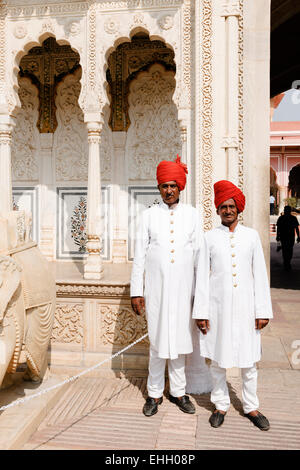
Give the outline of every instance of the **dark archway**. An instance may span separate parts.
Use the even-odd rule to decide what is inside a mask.
[[[297,199],[300,199],[300,162],[298,165],[294,166],[291,170],[289,174],[289,189],[291,197],[293,197]]]
[[[300,20],[300,4],[299,0],[271,0],[271,54],[270,77],[270,96],[273,97],[280,93],[292,88],[295,81],[299,79],[299,88],[300,86]]]
[[[150,40],[149,35],[145,33],[137,33],[132,38],[130,42],[123,43],[117,47],[115,51],[110,54],[108,61],[108,66],[106,74],[109,87],[109,94],[111,102],[111,114],[109,124],[113,131],[127,131],[130,125],[130,121],[128,111],[128,101],[129,87],[132,80],[137,76],[139,72],[147,70],[152,65],[156,63],[163,65],[166,70],[171,70],[176,72],[176,66],[174,60],[174,52],[163,42],[159,40]]]
[[[40,133],[53,133],[57,126],[55,102],[55,92],[58,84],[67,74],[72,73],[80,66],[80,55],[72,49],[69,45],[59,45],[53,37],[50,37],[43,42],[42,46],[36,46],[29,50],[27,54],[21,59],[19,69],[19,77],[28,77],[37,87],[39,91],[40,106],[39,111],[39,119],[37,125]]]

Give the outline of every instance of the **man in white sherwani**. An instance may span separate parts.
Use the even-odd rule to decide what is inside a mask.
[[[145,307],[150,344],[148,382],[147,380],[148,397],[142,411],[147,416],[154,415],[163,399],[166,360],[168,360],[168,368],[170,388],[170,399],[185,413],[195,413],[195,407],[185,393],[186,382],[185,375],[185,355],[193,351],[192,336],[192,307],[195,269],[198,254],[204,247],[204,240],[200,215],[196,209],[189,205],[182,204],[179,200],[180,193],[185,187],[187,169],[178,156],[176,161],[161,161],[157,168],[157,180],[162,202],[145,210],[142,214],[136,237],[135,250],[131,279],[131,297],[132,307],[136,314],[142,314]]]
[[[212,427],[218,427],[224,422],[224,417],[230,406],[230,400],[226,380],[226,368],[241,367],[242,383],[242,398],[244,414],[261,430],[268,430],[270,426],[267,418],[258,411],[259,403],[257,395],[257,374],[256,363],[261,359],[261,329],[265,327],[273,316],[267,272],[261,242],[256,230],[238,224],[238,214],[244,210],[245,198],[242,192],[229,181],[220,181],[214,185],[216,209],[221,219],[221,225],[205,234],[206,243],[210,259],[210,274],[208,278],[199,257],[193,315],[200,330],[200,355],[212,360],[211,367],[213,386],[211,401],[216,407],[209,420]]]

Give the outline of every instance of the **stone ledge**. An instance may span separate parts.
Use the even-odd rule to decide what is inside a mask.
[[[98,285],[78,283],[61,283],[57,282],[56,284],[57,294],[56,292],[57,297],[92,297],[99,296],[107,298],[130,298],[129,284],[125,285],[114,285],[110,284],[104,285]]]
[[[37,429],[40,424],[65,391],[68,383],[58,388],[39,397],[33,399],[27,402],[5,410],[0,415],[0,450],[20,450],[29,438]],[[16,373],[17,378],[15,385],[6,390],[1,390],[0,397],[0,406],[6,405],[20,398],[29,396],[47,388],[55,385],[63,381],[66,377],[58,376],[51,376],[47,379],[37,386],[29,382],[23,382],[20,373]]]

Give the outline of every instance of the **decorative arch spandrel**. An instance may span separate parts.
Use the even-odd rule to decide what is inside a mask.
[[[126,158],[128,166],[129,180],[153,180],[157,165],[162,160],[173,160],[177,153],[181,153],[181,146],[177,107],[172,99],[175,88],[174,72],[167,72],[162,65],[155,64],[146,72],[140,72],[137,77],[130,85],[129,104],[129,113],[131,124],[128,130],[126,145]]]

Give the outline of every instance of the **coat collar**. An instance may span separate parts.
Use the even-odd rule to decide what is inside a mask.
[[[240,229],[240,224],[238,223],[233,232],[229,232],[229,227],[225,226],[226,225],[221,224],[218,228],[224,231],[224,232],[231,233],[235,233],[239,231]]]
[[[182,206],[179,199],[179,202],[170,207],[165,203],[162,201],[160,202],[159,207],[164,210],[167,211],[171,210],[176,211]]]

